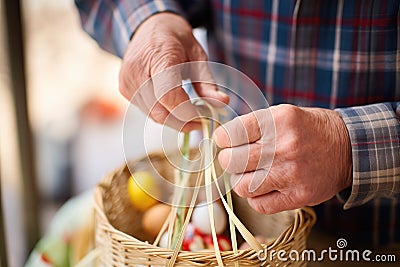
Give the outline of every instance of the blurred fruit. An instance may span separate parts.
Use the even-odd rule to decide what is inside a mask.
[[[192,218],[192,222],[195,227],[200,231],[205,234],[211,234],[210,215],[209,217],[208,206],[205,202],[200,202],[195,208],[193,212]],[[214,224],[217,234],[221,234],[226,229],[227,223],[227,215],[225,210],[219,202],[212,203],[213,207],[214,219]]]
[[[144,171],[140,171],[132,174],[133,175],[129,178],[128,185],[128,192],[130,200],[133,206],[142,212],[148,209],[158,203],[158,199],[160,195],[160,191],[156,182],[152,175],[148,172]]]
[[[153,206],[146,211],[143,216],[142,221],[142,228],[150,235],[154,238],[156,237],[161,229],[162,226],[167,219],[169,214],[171,210],[171,206],[164,204],[160,203]]]

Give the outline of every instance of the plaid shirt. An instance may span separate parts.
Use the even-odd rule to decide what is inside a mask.
[[[156,13],[166,11],[182,15],[194,26],[206,26],[208,31],[209,59],[227,64],[244,72],[261,88],[270,104],[289,103],[301,106],[312,106],[335,109],[342,117],[347,126],[351,140],[353,161],[353,185],[344,205],[345,209],[361,205],[380,197],[399,198],[400,189],[400,0],[330,0],[282,0],[260,1],[237,0],[187,1],[155,0],[105,0],[101,1],[89,0],[84,1],[76,0],[85,30],[105,49],[122,57],[129,41],[135,30],[145,19]],[[391,212],[392,224],[395,217],[400,222],[400,212]],[[398,205],[395,199],[391,205]]]

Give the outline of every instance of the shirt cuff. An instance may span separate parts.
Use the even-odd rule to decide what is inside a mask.
[[[349,133],[352,149],[353,171],[353,182],[351,191],[344,205],[344,210],[361,205],[375,198],[381,197],[394,198],[400,193],[400,125],[399,121],[400,109],[397,115],[391,103],[382,103],[365,106],[335,109],[343,118]],[[339,199],[343,199],[343,193],[341,198],[338,193]]]
[[[124,1],[124,11],[131,10],[131,12],[125,12],[130,15],[127,18],[124,22],[124,27],[125,35],[129,37],[128,39],[125,38],[121,43],[116,46],[116,52],[119,57],[123,57],[123,55],[127,47],[132,36],[136,30],[146,19],[155,14],[162,12],[170,12],[178,14],[184,17],[184,13],[180,6],[176,1],[170,0],[155,0],[151,1],[147,1],[138,7],[136,1]]]

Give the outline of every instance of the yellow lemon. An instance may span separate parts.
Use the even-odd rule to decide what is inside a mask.
[[[140,171],[132,174],[133,175],[129,178],[128,185],[128,192],[130,200],[133,206],[139,210],[144,211],[158,203],[157,199],[160,195],[159,189],[153,177],[149,172],[144,171]]]

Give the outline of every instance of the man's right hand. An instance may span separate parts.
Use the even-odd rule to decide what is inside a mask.
[[[207,57],[204,51],[193,35],[191,27],[186,20],[178,15],[164,12],[153,15],[141,24],[135,33],[124,55],[119,76],[120,93],[126,98],[130,100],[155,121],[186,132],[199,127],[199,122],[187,122],[196,117],[195,109],[190,103],[188,96],[179,84],[182,80],[189,77],[182,77],[177,73],[167,71],[157,76],[157,74],[170,67],[182,63],[194,61],[206,61]],[[193,83],[194,88],[199,96],[216,100],[215,103],[227,104],[229,100],[228,96],[218,91],[216,86],[204,83]],[[212,76],[207,67],[195,69],[197,78],[206,81],[212,80]],[[150,88],[139,89],[149,78],[153,78]],[[206,66],[206,64],[199,65]]]

